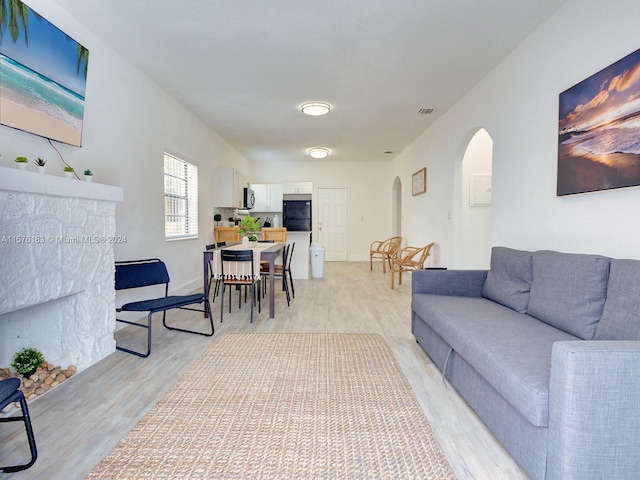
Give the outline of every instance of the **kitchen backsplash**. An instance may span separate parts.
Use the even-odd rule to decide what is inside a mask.
[[[219,213],[222,217],[222,219],[219,223],[214,221],[214,226],[230,226],[234,224],[234,222],[230,221],[229,218],[240,220],[244,215],[235,216],[235,209],[231,208],[221,207],[214,207],[214,215]],[[257,217],[261,218],[261,226],[268,218],[273,227],[275,215],[277,215],[279,219],[282,219],[282,212],[258,212],[250,211],[250,215],[253,217]]]

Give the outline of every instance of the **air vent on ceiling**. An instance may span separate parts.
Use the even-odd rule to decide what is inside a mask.
[[[434,109],[435,108],[422,108],[417,112],[420,114],[429,114],[433,113]]]

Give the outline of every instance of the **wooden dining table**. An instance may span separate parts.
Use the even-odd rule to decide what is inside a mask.
[[[219,268],[220,249],[246,250],[250,249],[254,250],[254,256],[257,255],[260,261],[267,261],[269,265],[269,318],[275,318],[275,263],[276,259],[282,256],[285,243],[281,242],[270,244],[259,243],[254,247],[238,244],[211,250],[206,250],[203,252],[204,290],[205,297],[209,299],[210,291],[210,285],[209,280],[212,273],[209,265],[214,264],[213,270],[214,279],[221,275]],[[209,316],[205,311],[205,319]],[[257,271],[259,276],[260,269],[258,267]]]

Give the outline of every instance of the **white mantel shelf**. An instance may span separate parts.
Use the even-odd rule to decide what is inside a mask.
[[[123,188],[92,182],[82,181],[51,175],[21,170],[14,168],[0,167],[0,190],[55,196],[119,202],[123,201]]]

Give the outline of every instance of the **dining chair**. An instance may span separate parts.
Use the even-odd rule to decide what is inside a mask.
[[[250,322],[253,323],[254,311],[254,307],[257,298],[258,306],[258,313],[261,312],[260,294],[261,282],[260,272],[256,273],[254,269],[254,254],[253,250],[234,250],[222,249],[220,253],[221,257],[221,281],[222,291],[220,295],[221,299],[221,310],[220,321],[223,322],[224,304],[224,294],[227,286],[233,286],[238,287],[239,308],[241,308],[241,294],[240,290],[242,286],[251,287],[251,311]],[[231,313],[231,290],[229,290],[229,313]]]
[[[241,239],[239,233],[239,226],[232,227],[215,227],[215,239],[217,245],[221,242],[240,242]]]
[[[282,287],[285,292],[288,306],[290,306],[291,294],[290,296],[289,282],[287,276],[288,271],[290,276],[290,267],[291,257],[295,244],[295,243],[285,245],[283,251],[283,264],[274,264],[274,278],[282,278]],[[261,276],[265,279],[270,275],[268,263],[267,265],[261,264]],[[263,289],[263,296],[266,290],[266,281]]]
[[[403,271],[419,270],[424,269],[424,264],[430,253],[431,248],[436,244],[433,242],[423,247],[414,247],[410,246],[396,250],[390,258],[391,289],[394,289],[394,278],[396,271],[399,276],[399,280],[398,284],[402,285],[402,275]]]
[[[220,287],[220,279],[216,277],[211,301],[213,302],[219,293]],[[213,244],[206,246],[206,250],[213,250],[227,246],[225,241],[220,242],[216,242]],[[209,271],[210,275],[209,280],[209,292],[211,292],[211,284],[213,280],[214,270],[212,264],[212,259],[209,264]]]
[[[265,240],[273,240],[276,242],[287,242],[287,231],[286,227],[264,227],[261,229],[262,239]]]
[[[291,264],[294,250],[295,246],[295,242],[292,242],[290,245],[289,257],[287,262],[285,262],[285,267],[284,269],[286,274],[287,274],[291,291],[292,298],[295,298],[295,292],[292,275],[291,270]]]
[[[31,423],[26,399],[20,388],[21,382],[19,378],[13,377],[0,381],[0,412],[8,405],[14,402],[18,402],[20,406],[22,414],[18,415],[4,417],[0,417],[0,423],[9,422],[22,421],[24,424],[31,455],[31,459],[28,463],[24,464],[0,467],[0,472],[4,473],[8,473],[20,471],[30,468],[35,462],[37,458],[37,449],[34,435]]]
[[[381,258],[382,262],[383,273],[386,273],[386,267],[387,263],[391,268],[391,257],[396,250],[401,247],[402,240],[402,236],[395,236],[384,240],[373,241],[370,246],[370,272],[373,268],[373,259],[379,257]]]

